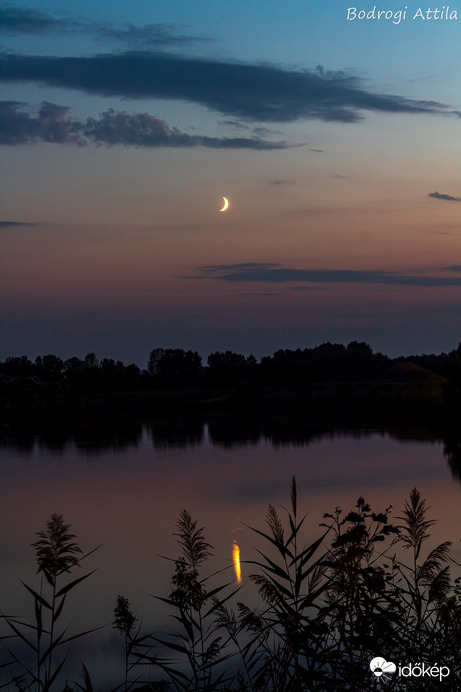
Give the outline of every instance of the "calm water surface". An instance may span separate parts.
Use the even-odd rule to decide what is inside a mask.
[[[71,525],[84,552],[102,543],[81,569],[97,571],[70,595],[67,617],[73,631],[104,625],[108,626],[83,642],[77,654],[74,650],[67,661],[76,676],[80,660],[84,660],[96,679],[120,681],[120,640],[110,627],[117,593],[128,598],[147,632],[167,626],[166,614],[150,594],[168,596],[172,564],[159,556],[177,557],[178,551],[172,535],[181,509],[186,508],[205,530],[206,539],[215,547],[209,570],[231,565],[233,540],[238,540],[242,560],[255,558],[253,547],[262,544],[246,525],[263,529],[267,504],[288,506],[291,477],[296,475],[300,507],[309,513],[305,536],[306,544],[320,535],[323,514],[339,506],[348,511],[362,495],[377,513],[392,504],[394,516],[398,516],[409,490],[416,485],[429,502],[432,516],[438,520],[433,541],[453,540],[453,557],[461,562],[461,486],[451,474],[442,442],[419,442],[392,439],[387,433],[372,432],[352,435],[341,431],[303,443],[296,441],[275,445],[265,438],[241,439],[228,437],[225,443],[212,442],[206,426],[178,439],[155,435],[148,426],[132,440],[106,440],[101,445],[83,441],[56,444],[37,438],[26,441],[5,440],[0,448],[2,498],[0,504],[0,550],[1,610],[33,618],[31,603],[17,577],[38,588],[39,582],[31,544],[52,513],[60,513]],[[247,584],[244,564],[240,600],[253,599],[251,586]]]

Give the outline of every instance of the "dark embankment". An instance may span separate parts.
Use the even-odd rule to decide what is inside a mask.
[[[36,435],[114,437],[127,438],[138,435],[143,423],[168,431],[195,430],[206,422],[213,431],[239,429],[239,434],[253,437],[261,433],[284,437],[310,437],[319,431],[342,428],[354,430],[385,429],[400,437],[430,439],[456,427],[461,407],[461,349],[442,355],[394,359],[375,352],[366,344],[352,342],[347,346],[327,343],[312,349],[280,350],[258,362],[251,356],[247,358],[229,351],[211,354],[205,368],[198,353],[176,349],[155,349],[151,354],[147,370],[106,359],[99,362],[94,354],[88,354],[83,361],[73,358],[63,361],[55,356],[38,357],[33,364],[26,357],[10,358],[0,365],[0,400],[1,434],[8,437]]]
[[[431,428],[442,426],[448,419],[442,388],[443,380],[435,375],[411,381],[343,382],[314,383],[295,385],[261,386],[241,382],[234,387],[206,388],[166,391],[86,392],[59,391],[49,387],[44,390],[20,391],[0,399],[4,435],[12,436],[56,433],[77,435],[81,432],[97,431],[101,434],[126,434],[144,423],[183,428],[201,421],[220,427],[244,426],[251,430],[277,430],[282,434],[298,434],[303,430],[324,428],[377,429],[398,429],[401,435],[428,435]]]

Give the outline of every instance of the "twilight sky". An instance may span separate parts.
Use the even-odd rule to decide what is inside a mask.
[[[450,4],[449,18],[426,18],[429,7],[410,0],[375,5],[369,0],[356,4],[357,11],[387,10],[390,18],[346,19],[352,0],[152,0],[38,0],[0,3],[0,328],[3,334],[0,357],[54,353],[65,358],[90,352],[145,366],[150,351],[157,346],[191,348],[205,356],[212,351],[230,349],[259,357],[277,349],[313,346],[324,341],[363,340],[388,355],[451,350],[461,339],[461,1]],[[229,210],[220,214],[223,195],[230,200]]]

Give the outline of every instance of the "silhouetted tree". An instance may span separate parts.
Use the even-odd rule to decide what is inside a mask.
[[[7,357],[4,363],[1,364],[1,372],[6,375],[13,376],[30,376],[36,374],[37,368],[25,355],[17,357]]]
[[[207,374],[207,380],[212,384],[222,385],[235,384],[242,380],[247,380],[254,374],[256,367],[256,359],[252,355],[247,358],[243,355],[228,350],[224,352],[216,352],[209,354],[207,362],[208,367]]]
[[[85,357],[84,361],[85,367],[90,368],[95,368],[99,366],[99,363],[95,353],[88,353]]]
[[[38,369],[38,373],[40,378],[49,382],[53,382],[60,381],[63,377],[62,373],[64,364],[61,358],[50,354],[51,355],[39,356],[36,358],[35,363]]]
[[[159,348],[153,350],[150,355],[148,364],[149,372],[154,375],[158,384],[162,386],[181,386],[194,384],[199,381],[202,370],[202,360],[200,355],[195,351],[180,349],[163,349]]]
[[[159,366],[162,359],[166,351],[162,348],[157,348],[152,350],[149,357],[148,364],[148,370],[151,375],[155,375],[158,374]]]
[[[63,367],[65,372],[69,372],[77,370],[82,368],[85,367],[85,363],[80,359],[78,357],[74,356],[64,361]]]

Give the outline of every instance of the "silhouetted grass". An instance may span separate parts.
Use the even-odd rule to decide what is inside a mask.
[[[63,611],[67,596],[77,585],[90,576],[92,571],[61,586],[60,577],[71,572],[74,568],[79,567],[82,560],[90,554],[83,555],[82,550],[73,539],[77,537],[69,531],[70,525],[65,524],[62,515],[53,514],[46,524],[46,530],[37,533],[38,540],[31,545],[35,548],[38,572],[43,574],[45,581],[41,581],[39,589],[35,589],[22,582],[27,592],[33,597],[35,618],[34,623],[1,613],[8,626],[18,639],[30,649],[35,659],[35,664],[25,664],[8,645],[4,646],[12,658],[5,663],[5,667],[16,662],[23,672],[16,682],[20,689],[35,689],[39,692],[48,692],[57,678],[66,661],[66,655],[60,658],[59,663],[55,663],[55,655],[63,646],[89,632],[82,632],[68,637],[66,628],[56,633],[57,623]]]
[[[264,527],[251,529],[263,544],[248,563],[252,568],[251,581],[257,586],[260,602],[256,608],[235,600],[239,588],[225,576],[226,569],[211,572],[207,566],[212,550],[203,530],[185,509],[181,514],[174,534],[180,555],[172,560],[171,593],[157,597],[170,608],[176,628],[169,634],[143,633],[126,597],[118,595],[114,610],[114,626],[124,638],[124,675],[116,689],[129,689],[191,692],[311,692],[387,690],[444,690],[452,692],[461,688],[461,601],[458,577],[453,580],[451,572],[450,543],[446,542],[427,550],[433,519],[428,517],[428,506],[416,488],[412,489],[399,516],[392,522],[391,507],[375,512],[362,497],[347,514],[337,508],[325,514],[317,540],[306,545],[303,536],[307,516],[301,512],[294,478],[289,507],[280,511],[269,504]],[[8,657],[0,663],[10,674],[9,689],[60,692],[66,656],[56,656],[84,632],[71,636],[55,629],[68,595],[88,574],[60,585],[58,579],[79,565],[83,554],[60,515],[52,515],[34,545],[39,570],[46,579],[38,589],[24,585],[34,604],[35,621],[28,623],[17,617],[2,614],[12,633],[1,642]],[[417,664],[446,666],[451,672],[442,679],[401,677],[398,672],[378,678],[370,669],[370,661],[378,656],[400,665]],[[66,683],[66,690],[94,691],[90,674],[83,663],[79,680]],[[20,658],[14,641],[29,647],[34,658]],[[76,671],[66,672],[68,682]]]

